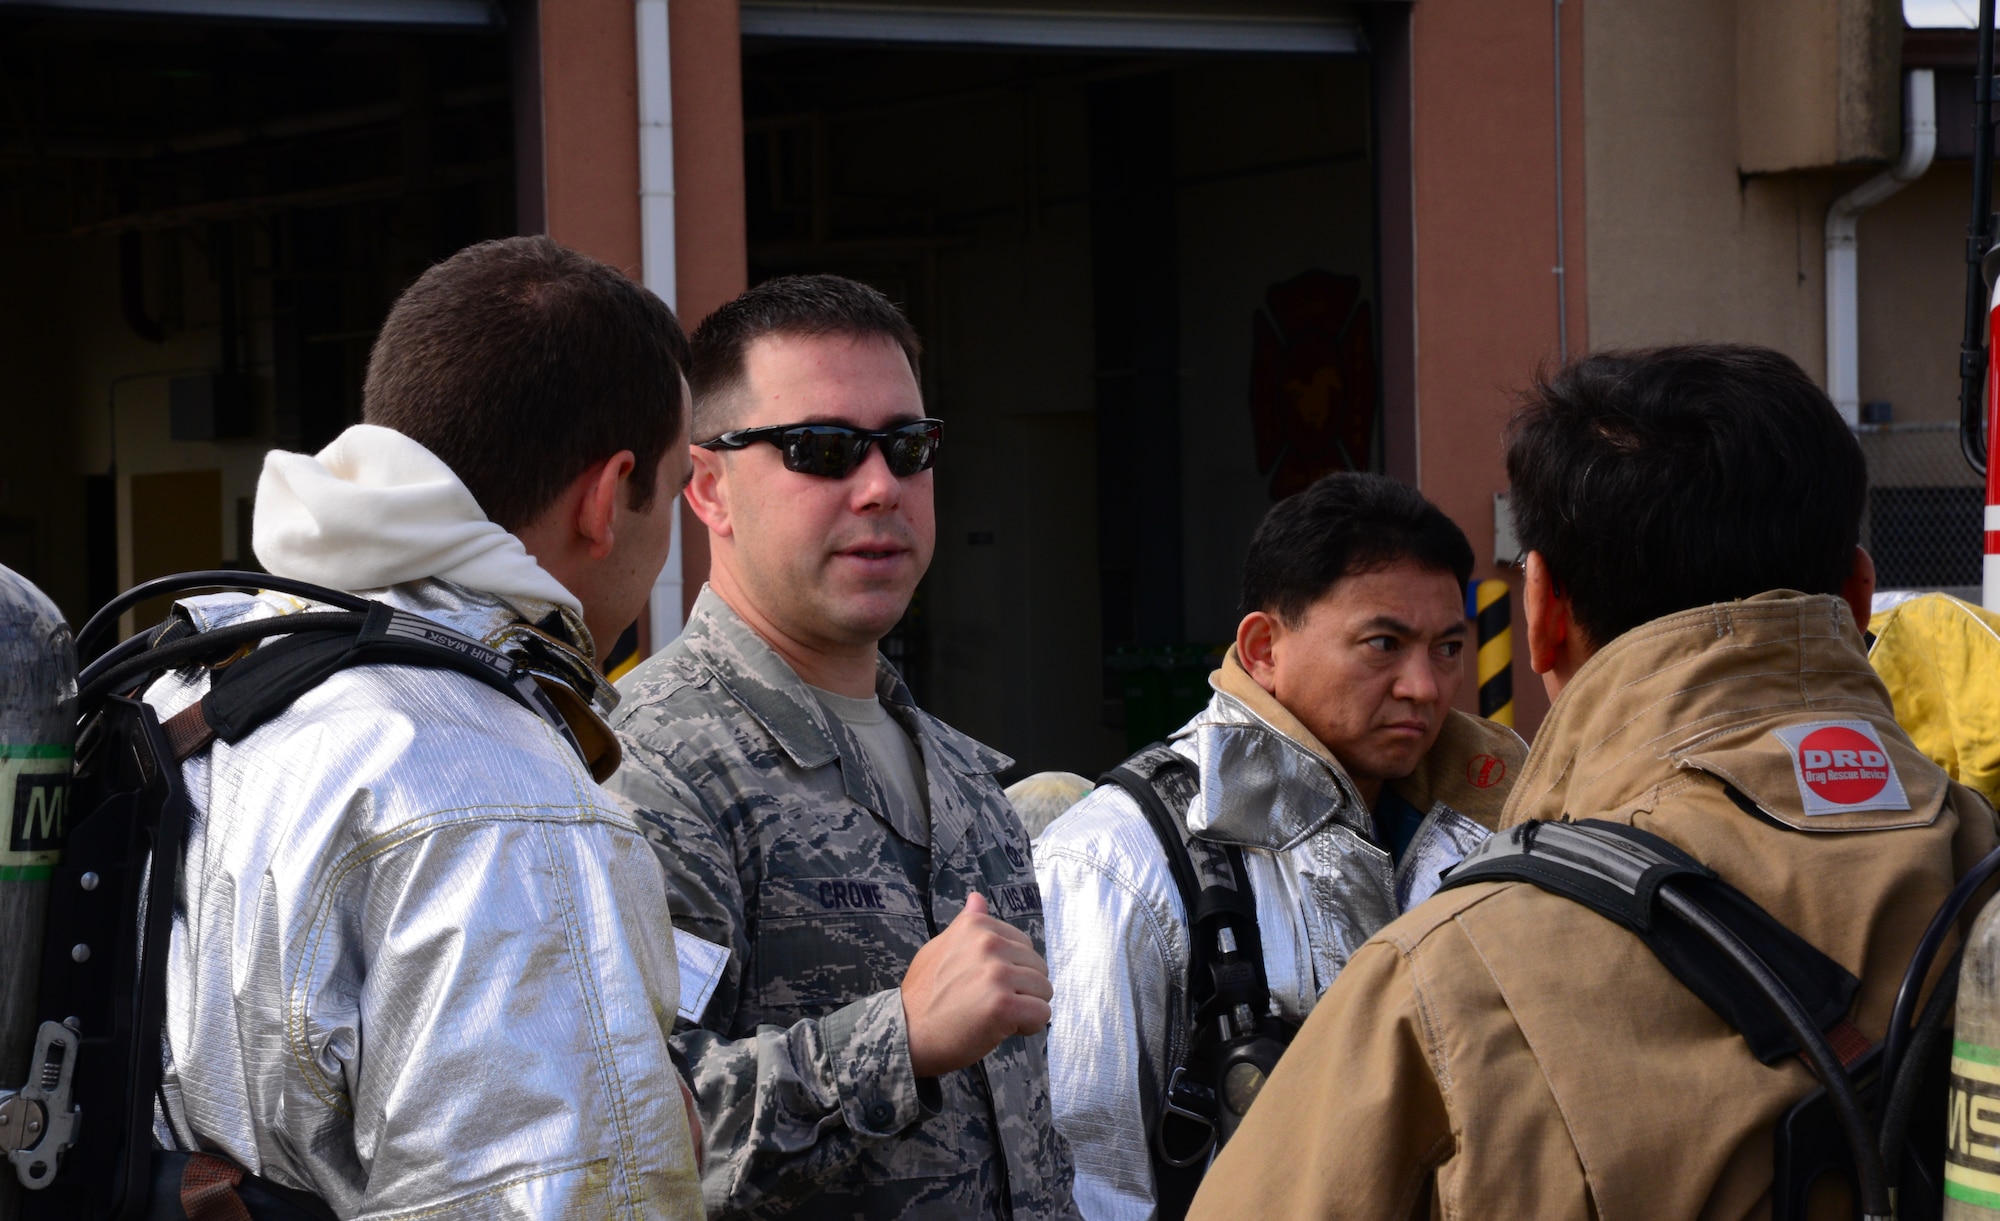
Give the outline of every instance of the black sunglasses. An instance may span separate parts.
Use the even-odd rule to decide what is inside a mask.
[[[757,441],[768,441],[780,449],[785,467],[793,472],[833,479],[843,479],[863,461],[870,445],[880,441],[887,468],[898,478],[908,478],[933,466],[941,439],[941,420],[926,417],[879,432],[837,424],[800,424],[771,426],[729,431],[699,445],[715,451],[742,449]]]

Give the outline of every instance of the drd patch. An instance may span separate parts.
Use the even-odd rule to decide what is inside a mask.
[[[1771,733],[1785,745],[1793,765],[1804,814],[1809,816],[1911,808],[1904,787],[1874,725],[1858,720],[1811,722],[1774,729]]]

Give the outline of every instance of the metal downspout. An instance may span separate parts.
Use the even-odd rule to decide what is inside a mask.
[[[1825,221],[1827,393],[1850,427],[1860,423],[1858,372],[1858,303],[1856,230],[1859,215],[1922,175],[1930,166],[1936,146],[1934,73],[1927,68],[1906,73],[1904,96],[1904,140],[1901,155],[1896,165],[1833,201]]]
[[[676,305],[675,185],[668,0],[635,0],[638,69],[639,149],[642,256],[642,283],[672,307]],[[670,555],[652,587],[647,610],[651,649],[658,652],[678,635],[683,625],[682,536],[679,505],[671,507],[673,528]]]

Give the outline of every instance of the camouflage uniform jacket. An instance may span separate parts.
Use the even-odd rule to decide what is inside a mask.
[[[704,1198],[711,1217],[1073,1218],[1071,1153],[1053,1124],[1044,1034],[1008,1038],[978,1064],[933,1080],[914,1077],[899,984],[915,953],[958,914],[974,889],[1043,950],[1041,906],[1025,832],[993,776],[1011,761],[921,711],[886,660],[879,665],[877,694],[920,747],[931,812],[903,808],[874,773],[861,746],[776,653],[711,590],[703,590],[683,635],[627,678],[617,719],[626,763],[608,785],[641,807],[666,872],[674,926],[730,950],[721,980],[695,1026],[683,1021],[672,1039],[695,1089],[705,1132]]]

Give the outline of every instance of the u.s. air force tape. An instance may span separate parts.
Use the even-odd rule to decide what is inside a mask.
[[[46,879],[60,858],[68,815],[72,754],[69,746],[0,743],[0,882]]]
[[[680,994],[677,1012],[679,1018],[690,1023],[698,1022],[713,996],[730,956],[728,949],[677,928],[673,932],[679,975]]]

